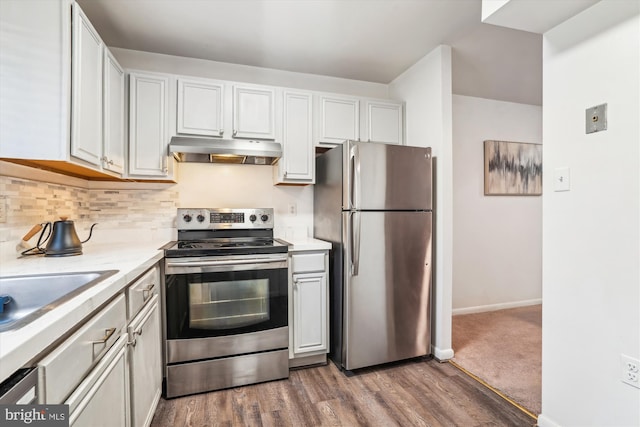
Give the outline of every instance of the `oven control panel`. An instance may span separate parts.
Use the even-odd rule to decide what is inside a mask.
[[[196,230],[219,229],[273,229],[274,223],[274,212],[273,208],[261,208],[241,209],[219,208],[214,209],[200,208],[178,208],[176,223],[178,230]]]

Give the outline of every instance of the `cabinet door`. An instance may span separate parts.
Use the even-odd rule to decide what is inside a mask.
[[[129,87],[130,92],[129,103],[129,174],[133,175],[157,177],[165,177],[169,176],[167,155],[168,137],[168,130],[167,126],[168,114],[167,102],[169,78],[164,76],[138,73],[131,73]]]
[[[98,427],[129,426],[129,395],[127,391],[128,385],[128,375],[126,353],[126,339],[123,335],[105,358],[69,398],[65,403],[69,405],[70,414],[69,419],[69,425],[76,427]]]
[[[293,350],[294,354],[314,352],[327,350],[327,276],[325,272],[293,275],[293,315],[294,319]]]
[[[157,402],[161,394],[162,380],[160,320],[158,297],[154,296],[146,309],[142,311],[132,323],[129,329],[130,341],[131,413],[132,426],[138,427],[147,426],[151,423]]]
[[[275,90],[268,88],[249,87],[235,85],[233,89],[233,132],[232,136],[236,138],[250,138],[271,140],[275,140]]]
[[[366,101],[366,113],[367,133],[366,137],[367,141],[379,142],[391,144],[403,144],[403,123],[402,104],[396,103],[389,103],[373,101]]]
[[[101,165],[102,149],[102,93],[103,51],[104,45],[101,39],[77,3],[73,3],[72,61],[72,106],[71,129],[71,155],[97,166]]]
[[[312,130],[312,97],[310,93],[301,93],[284,91],[284,118],[283,141],[283,154],[277,165],[280,169],[280,183],[314,183],[314,177],[313,169],[314,163],[314,152]]]
[[[71,90],[70,86],[72,15],[70,2],[48,1],[0,0],[0,158],[31,159],[67,161],[69,157]]]
[[[103,105],[104,131],[102,164],[103,168],[120,174],[124,173],[125,158],[124,117],[124,98],[125,94],[124,77],[124,71],[115,58],[106,47],[104,50],[104,68]]]
[[[177,128],[177,133],[182,134],[186,134],[212,136],[220,137],[224,134],[223,114],[224,87],[222,83],[218,83],[190,80],[179,78],[178,83]]]
[[[354,98],[320,95],[319,102],[319,106],[318,135],[317,142],[333,144],[341,143],[346,140],[359,140],[360,136],[360,119],[359,100]]]

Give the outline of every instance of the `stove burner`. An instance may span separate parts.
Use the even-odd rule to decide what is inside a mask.
[[[165,257],[170,258],[218,257],[227,256],[247,256],[265,254],[284,253],[288,252],[288,243],[274,238],[273,229],[273,208],[245,209],[225,209],[179,208],[177,218],[177,241],[165,247]],[[198,214],[204,218],[201,222]]]
[[[231,248],[254,247],[268,247],[274,245],[273,240],[269,239],[262,240],[232,241],[225,240],[219,241],[214,240],[204,241],[180,241],[177,245],[178,249],[214,249]]]

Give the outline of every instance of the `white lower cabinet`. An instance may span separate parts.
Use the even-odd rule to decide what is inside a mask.
[[[145,308],[136,317],[128,328],[129,336],[130,391],[131,397],[131,426],[136,427],[149,426],[161,393],[162,379],[160,321],[160,309],[157,295],[155,295]]]
[[[146,427],[150,424],[161,393],[162,379],[160,310],[158,293],[161,278],[159,266],[155,265],[128,285],[125,291],[117,295],[109,303],[81,325],[79,329],[38,362],[38,404],[53,404],[64,403],[69,405],[69,420],[71,426],[110,427]]]
[[[126,352],[127,336],[123,334],[87,378],[78,386],[74,392],[65,402],[69,407],[69,425],[79,427],[83,426],[92,427],[130,426],[129,421],[129,397],[126,391],[128,382]]]
[[[295,367],[326,362],[326,354],[328,350],[328,251],[308,251],[292,252],[290,261],[290,308],[289,312],[290,340],[290,367]]]
[[[297,274],[293,276],[294,335],[293,344],[293,351],[295,355],[312,352],[327,350],[326,306],[327,294],[327,276],[325,272],[315,272],[317,273]]]
[[[121,294],[86,322],[73,334],[38,363],[39,377],[38,395],[40,404],[61,403],[87,378],[93,375],[96,366],[104,360],[105,356],[124,331],[126,323],[126,305],[125,296]]]

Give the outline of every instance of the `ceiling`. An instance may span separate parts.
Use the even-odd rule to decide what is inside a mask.
[[[452,45],[453,80],[453,93],[531,104],[541,105],[542,83],[542,44],[540,35],[480,23],[481,0],[77,0],[108,46],[261,67],[383,83],[387,84],[440,44]]]

